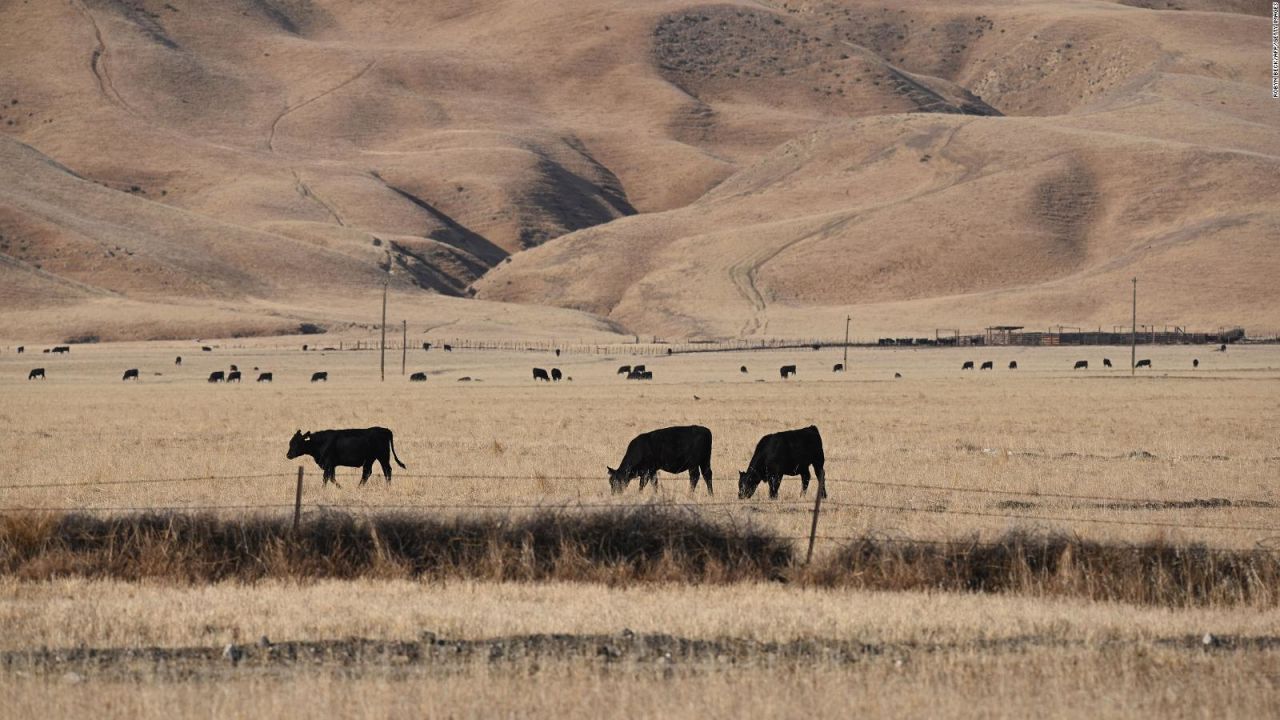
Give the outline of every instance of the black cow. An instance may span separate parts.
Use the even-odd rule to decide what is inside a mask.
[[[740,373],[744,374],[748,374],[748,370],[745,365],[741,365],[739,371],[740,369]]]
[[[1199,364],[1199,362],[1198,358],[1194,359],[1193,360],[1193,368],[1198,368]]]
[[[763,436],[757,444],[748,468],[739,474],[739,499],[751,498],[761,482],[768,482],[770,498],[776,500],[783,475],[799,475],[802,483],[802,496],[806,494],[810,479],[809,466],[812,466],[818,480],[818,493],[822,498],[826,498],[824,465],[825,461],[820,433],[814,425],[802,429],[779,432]]]
[[[554,350],[556,356],[559,357],[561,354],[561,349],[557,348]]]
[[[1085,360],[1081,360],[1074,363],[1073,369],[1088,369],[1088,362]]]
[[[44,380],[45,378],[45,368],[35,368],[30,371],[28,376],[28,380],[30,380],[38,378]]]
[[[457,379],[458,382],[470,382],[474,379],[473,378],[469,376],[464,376]]]
[[[319,372],[314,372],[311,377],[310,382],[314,383],[317,382],[327,382],[328,377],[327,375],[327,371],[323,371]]]
[[[444,344],[443,346],[443,350],[447,352],[452,352],[453,348],[450,344]]]
[[[1109,368],[1113,367],[1111,360],[1109,358],[1105,358],[1104,357],[1103,362],[1104,367]]]
[[[174,364],[177,366],[181,366],[182,362],[182,358],[181,356],[177,356]]]
[[[796,373],[796,365],[785,365],[781,366],[779,371],[781,378],[785,380],[790,376]]]
[[[679,473],[688,471],[690,479],[690,490],[694,492],[701,472],[709,495],[713,494],[712,473],[710,462],[712,451],[712,432],[705,427],[693,425],[670,427],[644,433],[637,436],[629,443],[623,458],[617,469],[607,468],[611,491],[616,494],[622,492],[633,478],[639,477],[641,491],[650,481],[657,488],[657,471]]]
[[[17,349],[17,354],[23,354],[25,351],[25,346],[18,346]]]
[[[552,368],[551,373],[551,377],[553,381],[558,381],[562,380],[563,376],[561,370],[557,368]]]
[[[1136,367],[1139,368],[1145,367],[1150,368],[1152,367],[1151,360],[1147,359],[1137,360]]]
[[[1219,350],[1221,352],[1226,352],[1227,348],[1227,346],[1225,343],[1220,345]]]
[[[212,348],[208,346],[202,346],[201,348],[202,352],[212,352]]]
[[[239,370],[238,366],[235,364],[231,364],[229,368],[231,372],[238,372]]]
[[[273,382],[273,373],[269,372],[262,372],[255,381],[261,383],[265,382],[269,383]]]
[[[1018,364],[1016,360],[1014,361],[1010,361],[1008,365],[1008,369],[1010,370],[1014,370],[1018,369]]]
[[[47,354],[51,352],[50,349],[47,348],[42,350],[42,353]]]
[[[980,370],[993,370],[994,366],[993,361],[985,361],[980,365]]]
[[[838,363],[833,366],[833,373],[841,373],[845,371],[845,367],[842,363]]]
[[[962,366],[962,370],[970,370],[974,369],[974,361],[965,361]]]
[[[894,374],[894,378],[897,379],[901,379],[902,377],[901,373],[899,372],[895,372]]]
[[[225,381],[225,373],[222,371],[215,371],[210,373],[207,382],[212,383],[217,383]]]
[[[227,383],[234,382],[239,383],[241,380],[241,371],[235,370],[228,373],[226,381]]]
[[[60,354],[70,353],[70,346],[55,346],[52,350],[53,353]]]
[[[623,365],[618,368],[616,374],[621,375],[629,375],[631,371],[631,365]]]
[[[429,342],[423,342],[422,345],[422,349],[425,351],[429,351],[431,347],[431,343]]]
[[[540,380],[550,382],[550,377],[545,369],[536,367],[532,369],[533,380],[537,381]]]
[[[633,369],[627,376],[627,380],[651,380],[653,376],[651,371],[635,370]]]
[[[407,468],[395,454],[392,430],[381,427],[372,427],[363,429],[328,430],[304,433],[298,430],[290,441],[287,459],[293,459],[303,455],[310,455],[323,472],[322,483],[333,482],[338,488],[335,472],[337,466],[362,468],[361,486],[366,483],[372,472],[373,463],[377,461],[381,466],[386,482],[390,484],[392,472],[389,459],[393,457],[402,470]]]
[[[123,375],[122,380],[125,381],[132,379],[136,381],[139,379],[139,373],[138,369],[134,368],[135,369],[127,369]]]
[[[646,366],[642,364],[640,365],[636,365],[632,367],[632,372],[642,373],[646,372]]]
[[[409,382],[424,382],[427,380],[427,376],[425,372],[417,372],[410,375]]]

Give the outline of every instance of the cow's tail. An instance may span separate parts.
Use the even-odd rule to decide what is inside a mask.
[[[396,454],[394,446],[394,436],[392,432],[388,431],[389,439],[389,444],[392,456],[399,467],[403,469],[407,469],[405,465],[401,461]]]

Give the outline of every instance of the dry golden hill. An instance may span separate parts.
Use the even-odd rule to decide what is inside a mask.
[[[78,335],[132,338],[288,333],[305,321],[340,328],[368,318],[388,268],[396,302],[425,324],[451,322],[489,334],[600,336],[634,332],[674,335],[823,334],[849,311],[867,328],[914,330],[995,322],[1110,324],[1124,319],[1127,276],[1153,277],[1146,322],[1278,324],[1272,276],[1280,262],[1265,237],[1277,222],[1265,190],[1276,180],[1277,122],[1268,94],[1265,58],[1249,39],[1265,36],[1266,22],[1251,5],[1230,0],[1179,2],[1180,11],[1081,1],[900,3],[454,0],[449,2],[300,0],[69,0],[61,2],[0,2],[0,338],[53,340]],[[476,295],[520,307],[461,299]]]

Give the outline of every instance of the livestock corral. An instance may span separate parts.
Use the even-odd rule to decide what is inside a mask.
[[[847,716],[853,708],[892,714],[960,715],[984,701],[991,715],[1159,714],[1274,715],[1280,711],[1280,443],[1280,347],[1142,347],[1152,366],[1130,374],[1128,348],[874,348],[770,351],[658,356],[411,349],[403,376],[396,352],[381,382],[377,353],[153,343],[83,346],[40,360],[46,379],[29,381],[30,355],[0,354],[0,691],[10,708],[88,713],[100,702],[148,716],[172,708],[232,715],[328,712],[478,716],[582,712],[598,715],[693,713]],[[659,473],[657,484],[611,492],[610,476],[633,437],[648,430],[687,424],[712,431],[711,481],[691,491],[688,476]],[[815,520],[814,487],[802,498],[798,477],[784,477],[779,494],[739,498],[738,481],[762,435],[811,425],[822,431],[827,493]],[[403,468],[360,485],[360,469],[341,466],[327,486],[311,457],[286,458],[296,430],[389,427]],[[272,382],[210,383],[209,374],[234,366],[249,379],[271,372]],[[617,370],[638,360],[652,378],[636,383]],[[293,527],[299,465],[303,468],[299,526]],[[560,370],[561,381],[544,380],[530,369]]]

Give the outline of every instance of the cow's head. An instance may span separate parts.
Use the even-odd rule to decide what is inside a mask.
[[[739,476],[739,490],[738,495],[739,499],[748,499],[753,496],[761,481],[761,477],[750,468],[746,471],[740,471]]]
[[[617,494],[623,492],[629,483],[630,478],[626,475],[611,467],[607,467],[608,476],[612,493]]]
[[[291,438],[287,455],[287,459],[293,459],[308,453],[309,446],[311,441],[311,434],[308,430],[307,434],[297,430],[292,438]]]

